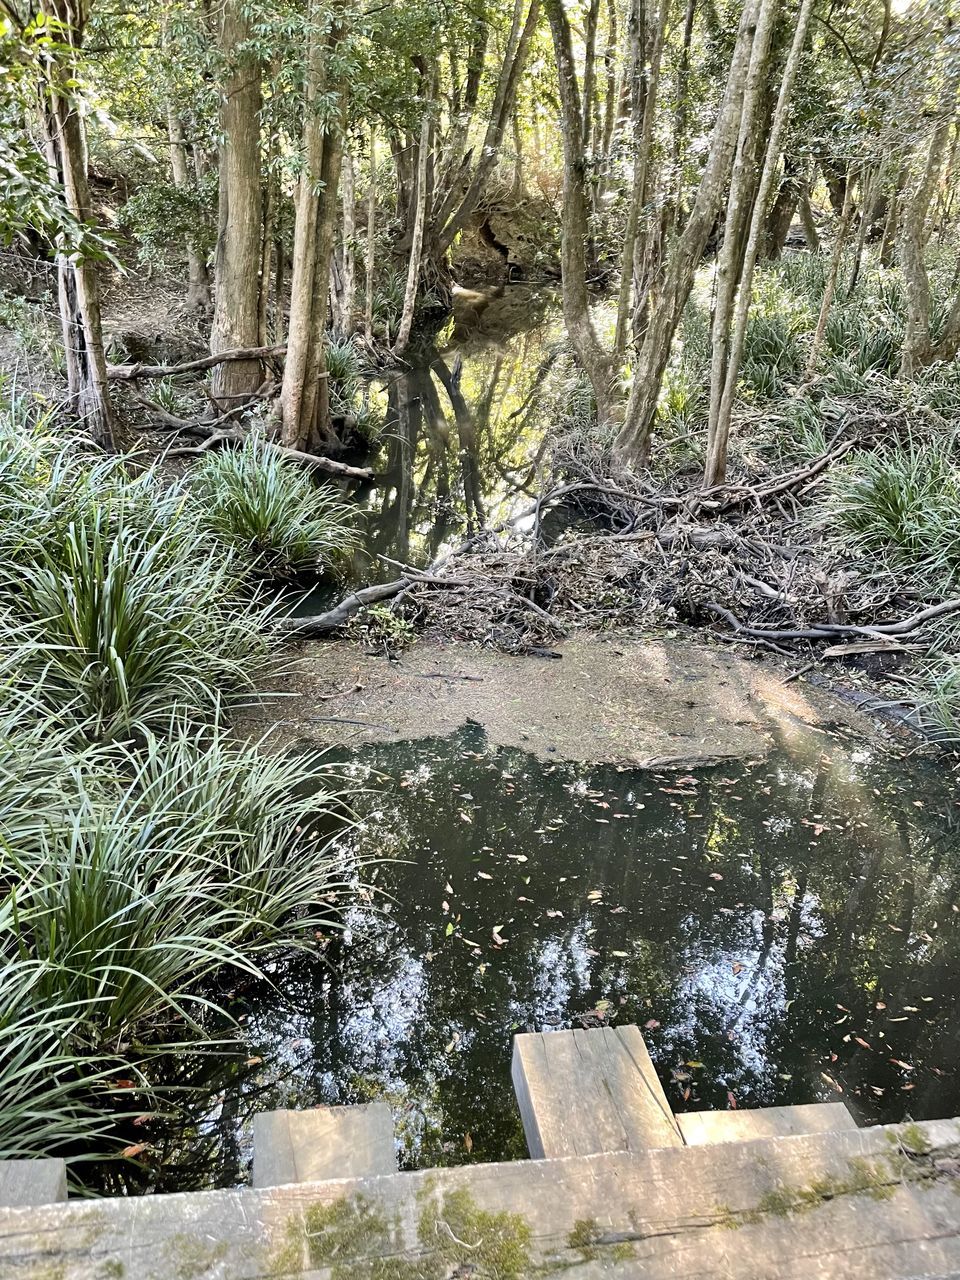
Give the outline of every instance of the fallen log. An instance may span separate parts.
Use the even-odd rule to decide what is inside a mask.
[[[865,636],[869,638],[897,636],[909,634],[928,622],[960,611],[960,599],[953,599],[926,608],[907,618],[899,621],[866,626],[843,624],[819,623],[807,628],[789,629],[751,628],[742,623],[730,610],[711,600],[704,602],[704,607],[727,622],[736,634],[746,638],[762,640],[828,640],[847,635]]]
[[[292,638],[313,638],[327,635],[344,624],[363,607],[385,600],[394,598],[411,585],[412,579],[402,578],[389,583],[378,584],[350,593],[338,605],[322,614],[303,618],[287,618],[280,621],[280,629]]]
[[[148,365],[141,363],[118,365],[107,365],[107,376],[109,380],[120,381],[135,381],[141,378],[157,378],[202,371],[227,361],[262,359],[283,355],[286,351],[286,345],[276,345],[233,349],[174,365]]]

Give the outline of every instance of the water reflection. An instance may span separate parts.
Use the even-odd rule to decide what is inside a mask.
[[[646,1036],[669,1097],[677,1110],[845,1099],[861,1123],[953,1115],[960,1111],[957,1001],[960,990],[960,863],[953,797],[939,772],[867,754],[837,734],[804,729],[766,761],[679,777],[543,762],[515,751],[492,749],[477,728],[452,738],[364,749],[348,765],[360,779],[382,781],[354,843],[386,857],[379,884],[393,900],[354,913],[351,935],[321,962],[301,957],[277,974],[278,991],[247,990],[241,1003],[250,1055],[263,1063],[235,1088],[232,1106],[297,1107],[386,1097],[394,1109],[404,1163],[421,1166],[524,1156],[524,1142],[509,1080],[510,1036],[519,1029],[637,1022]],[[238,1127],[224,1117],[224,1136],[234,1143]]]
[[[559,350],[563,331],[553,290],[515,284],[477,293],[458,291],[451,324],[433,345],[410,356],[407,368],[370,393],[382,401],[385,443],[378,462],[379,483],[360,491],[357,498],[365,514],[365,543],[353,568],[354,576],[369,581],[395,577],[396,569],[381,557],[421,566],[485,523],[495,523],[529,501],[528,494],[545,435],[544,405],[538,393]]]

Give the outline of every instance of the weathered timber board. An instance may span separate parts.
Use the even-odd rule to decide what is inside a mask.
[[[513,1162],[272,1189],[159,1196],[0,1210],[0,1275],[5,1280],[95,1280],[122,1276],[144,1280],[269,1280],[302,1277],[312,1280],[443,1280],[475,1263],[490,1242],[511,1246],[499,1271],[474,1265],[474,1273],[510,1278],[561,1274],[580,1280],[608,1275],[653,1280],[922,1280],[960,1276],[960,1120],[918,1126],[853,1130],[713,1147],[677,1147],[548,1161]],[[353,1228],[339,1235],[329,1227],[345,1223]]]
[[[689,1145],[741,1142],[774,1137],[784,1137],[857,1128],[856,1121],[843,1102],[831,1103],[802,1104],[758,1109],[683,1113],[676,1117],[684,1142]]]
[[[335,1179],[379,1176],[397,1172],[392,1115],[386,1103],[377,1102],[347,1107],[321,1107],[305,1110],[283,1110],[261,1113],[254,1117],[253,1136],[253,1186],[262,1188],[300,1182],[315,1182]]]
[[[0,1160],[0,1206],[42,1205],[67,1200],[66,1164],[62,1159],[44,1159]]]
[[[554,1158],[682,1145],[683,1139],[637,1026],[516,1035],[513,1048],[512,1078],[531,1158]]]

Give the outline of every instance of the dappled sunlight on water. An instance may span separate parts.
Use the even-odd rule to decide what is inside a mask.
[[[346,764],[359,782],[382,788],[363,799],[364,822],[347,840],[351,851],[382,854],[377,908],[357,908],[347,936],[318,961],[302,955],[276,972],[276,991],[248,988],[235,1003],[255,1070],[239,1085],[220,1122],[231,1148],[239,1136],[240,1164],[219,1176],[229,1181],[241,1169],[248,1139],[232,1118],[253,1109],[386,1098],[395,1112],[402,1161],[417,1166],[522,1157],[526,1152],[509,1076],[511,1037],[516,1030],[634,1022],[641,1026],[672,1104],[677,1111],[844,1099],[861,1123],[954,1115],[960,1110],[957,1004],[960,986],[960,861],[953,795],[943,772],[910,760],[899,762],[850,739],[845,730],[795,729],[767,760],[677,775],[580,766],[491,747],[479,728],[449,738],[362,748]]]

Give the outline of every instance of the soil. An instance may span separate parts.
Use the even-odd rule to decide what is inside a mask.
[[[369,654],[346,640],[302,645],[294,669],[278,688],[286,697],[246,713],[239,728],[252,737],[270,731],[274,745],[381,742],[449,735],[468,722],[481,723],[493,744],[523,749],[539,757],[642,767],[692,768],[733,759],[761,757],[795,725],[847,724],[864,737],[880,737],[881,729],[834,694],[798,680],[785,683],[785,671],[772,662],[748,662],[732,654],[681,640],[622,640],[581,633],[559,646],[560,660],[508,655],[490,649],[433,640],[416,641],[398,660]]]

